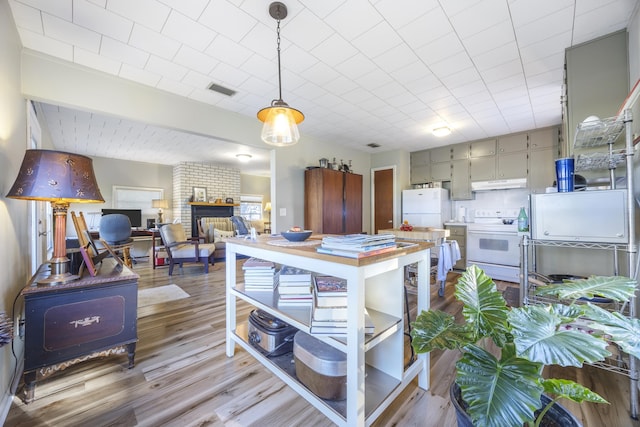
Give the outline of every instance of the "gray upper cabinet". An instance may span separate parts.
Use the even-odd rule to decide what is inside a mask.
[[[498,154],[513,153],[513,152],[526,151],[528,147],[527,133],[521,133],[519,134],[514,134],[510,135],[502,136],[498,138]]]
[[[497,179],[527,178],[528,154],[525,150],[522,152],[502,153],[497,156]]]
[[[547,187],[552,186],[555,179],[555,161],[559,156],[559,133],[557,127],[553,127],[529,132],[529,161],[528,168],[529,172],[528,179],[528,184],[529,188],[532,193],[544,193]]]
[[[451,146],[447,146],[443,147],[438,147],[431,150],[431,163],[436,163],[449,162],[451,159]]]
[[[472,157],[470,160],[470,177],[471,181],[483,181],[492,180],[496,179],[496,159],[495,154],[494,156],[476,157]]]
[[[535,150],[553,148],[558,145],[558,130],[555,126],[550,128],[542,129],[530,132],[529,135],[529,146],[530,150]]]
[[[447,162],[433,163],[431,165],[431,177],[433,181],[447,181],[451,180],[451,161],[445,161]]]
[[[470,144],[468,143],[462,143],[460,144],[456,144],[451,146],[451,159],[454,160],[459,160],[468,159],[469,157],[469,150]]]
[[[567,105],[566,133],[568,136],[564,152],[572,155],[575,131],[578,124],[588,117],[594,115],[602,119],[615,116],[627,96],[629,89],[628,37],[625,29],[569,48],[565,52],[566,69]]]
[[[469,155],[473,160],[473,158],[489,156],[495,156],[496,152],[496,139],[491,139],[487,140],[474,141],[470,143]]]
[[[431,176],[430,157],[430,150],[422,150],[420,151],[410,153],[410,162],[411,166],[410,175],[410,180],[411,184],[419,184],[428,182],[432,180]]]
[[[463,159],[459,160],[453,160],[451,163],[451,200],[468,200],[472,199],[472,195],[470,181],[470,165],[468,159]]]

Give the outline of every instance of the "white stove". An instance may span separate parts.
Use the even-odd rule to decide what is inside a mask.
[[[496,280],[503,280],[515,282],[519,282],[519,263],[520,253],[519,246],[520,240],[517,229],[517,217],[519,213],[519,208],[504,208],[500,209],[490,210],[479,209],[475,211],[474,222],[467,223],[467,265],[475,264],[482,268],[486,274]],[[502,220],[506,220],[512,224],[505,224]]]

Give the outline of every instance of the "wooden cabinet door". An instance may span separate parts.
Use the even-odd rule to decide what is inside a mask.
[[[362,231],[362,199],[363,179],[362,175],[348,173],[344,173],[344,180],[344,233],[348,234],[361,233]]]

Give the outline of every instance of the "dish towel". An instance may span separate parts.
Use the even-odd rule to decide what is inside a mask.
[[[444,242],[439,246],[439,255],[437,273],[437,280],[444,282],[449,271],[452,270],[454,264],[461,259],[460,249],[457,241],[453,240]]]

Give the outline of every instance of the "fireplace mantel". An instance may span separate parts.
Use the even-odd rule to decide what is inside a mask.
[[[240,204],[228,203],[217,203],[195,202],[189,202],[191,209],[191,229],[192,237],[198,236],[198,222],[200,218],[207,217],[230,217],[234,215],[234,207]]]

